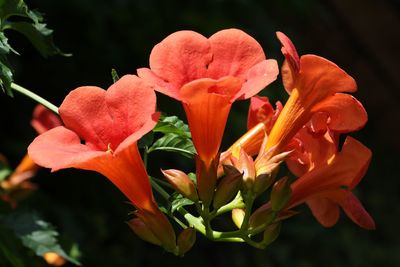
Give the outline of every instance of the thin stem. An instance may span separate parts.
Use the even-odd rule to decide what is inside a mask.
[[[48,101],[38,95],[23,87],[17,84],[13,83],[11,83],[11,88],[16,91],[32,99],[41,104],[56,114],[60,114],[58,112],[58,107],[54,105]]]
[[[159,185],[158,184],[152,177],[150,177],[150,181],[152,186],[165,200],[169,201],[170,197],[170,195]]]
[[[244,203],[240,193],[239,192],[236,198],[231,202],[219,208],[213,215],[215,217],[230,211],[237,208],[243,208],[245,207],[245,203]]]

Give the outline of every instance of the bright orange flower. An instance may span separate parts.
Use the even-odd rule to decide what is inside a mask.
[[[159,114],[155,112],[156,100],[154,89],[134,75],[126,75],[119,80],[106,91],[100,88],[92,86],[80,87],[70,92],[58,110],[65,126],[57,127],[44,133],[35,139],[28,149],[29,154],[36,163],[55,171],[66,168],[76,168],[95,171],[104,175],[122,191],[138,210],[142,220],[148,223],[150,228],[166,249],[171,251],[175,249],[175,235],[172,227],[165,216],[159,209],[154,199],[148,177],[136,143],[138,139],[152,129],[157,122]]]
[[[367,170],[371,157],[371,151],[359,142],[351,137],[347,137],[341,151],[337,151],[337,145],[328,132],[323,136],[315,136],[309,133],[305,127],[298,136],[303,142],[303,156],[300,161],[298,156],[295,161],[288,163],[290,169],[301,176],[291,184],[292,192],[291,198],[288,208],[291,208],[305,202],[307,203],[316,219],[323,225],[327,227],[333,226],[338,221],[339,215],[339,206],[343,208],[348,217],[361,227],[368,229],[375,229],[374,221],[353,193],[351,192],[361,180]]]
[[[304,55],[300,59],[293,44],[287,36],[282,33],[278,32],[277,35],[283,46],[282,51],[286,59],[282,67],[282,77],[285,88],[290,96],[275,124],[269,136],[265,149],[267,150],[273,146],[278,146],[277,152],[285,147],[288,143],[300,129],[312,119],[312,129],[316,132],[323,134],[328,128],[334,132],[348,132],[357,130],[363,127],[367,120],[367,115],[361,104],[354,98],[347,94],[343,94],[340,92],[355,92],[357,88],[356,83],[353,78],[333,63],[321,57],[314,55]],[[326,125],[326,128],[321,128],[321,125]]]
[[[205,190],[214,190],[216,176],[211,173],[213,163],[216,159],[220,146],[227,119],[232,103],[238,99],[246,99],[254,95],[276,79],[278,72],[276,60],[266,60],[263,50],[256,40],[242,31],[235,29],[228,29],[217,32],[208,39],[194,31],[181,31],[171,34],[153,48],[150,57],[150,69],[143,68],[138,70],[139,76],[155,84],[155,89],[160,92],[176,99],[182,101],[187,117],[195,148],[202,163],[197,165],[207,168],[200,173],[211,175],[198,178],[200,196],[210,196],[210,192],[201,192]],[[204,178],[211,181],[203,181]]]

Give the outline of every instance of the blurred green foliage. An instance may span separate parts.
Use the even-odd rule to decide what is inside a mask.
[[[44,13],[48,24],[54,29],[55,42],[61,49],[73,53],[73,57],[52,57],[44,60],[16,31],[8,34],[12,47],[22,55],[8,58],[15,72],[14,80],[58,105],[69,91],[81,85],[95,85],[106,88],[112,83],[111,68],[115,68],[121,76],[148,65],[148,56],[153,46],[173,31],[191,29],[208,36],[223,28],[236,27],[244,30],[256,38],[263,46],[268,56],[282,62],[279,45],[274,34],[279,29],[291,37],[301,54],[311,52],[331,59],[355,77],[359,84],[358,98],[362,101],[370,115],[370,121],[366,128],[354,135],[373,150],[374,156],[369,171],[359,186],[357,194],[377,223],[377,230],[368,232],[359,228],[343,216],[334,228],[326,229],[319,225],[306,207],[300,208],[301,213],[283,224],[279,239],[264,251],[238,244],[213,243],[199,236],[195,247],[182,259],[165,253],[159,248],[139,240],[123,222],[129,219],[128,213],[133,210],[119,191],[100,175],[78,170],[65,170],[52,174],[43,169],[34,180],[41,189],[19,205],[17,209],[36,210],[60,232],[79,244],[82,254],[81,262],[86,266],[239,266],[331,266],[400,266],[399,219],[400,185],[398,174],[400,144],[393,134],[380,127],[381,113],[386,107],[384,103],[376,103],[376,92],[393,98],[396,85],[373,89],[365,68],[375,69],[376,61],[373,54],[366,53],[365,44],[353,36],[352,25],[344,23],[341,14],[331,4],[335,1],[255,0],[222,0],[184,1],[140,0],[136,1],[76,0],[61,1],[45,0],[29,0],[28,5]],[[35,135],[29,124],[34,104],[31,100],[18,96],[14,98],[0,97],[1,114],[14,114],[10,116],[0,116],[0,151],[15,166],[25,153],[27,146]],[[149,163],[151,176],[160,177],[160,168],[173,168],[192,171],[193,161],[181,156],[171,156],[169,152],[151,153]],[[240,102],[234,105],[227,126],[224,149],[245,131],[248,102]],[[159,110],[184,118],[182,108],[177,102],[158,95]],[[279,80],[262,93],[276,100],[284,100],[286,96]],[[28,257],[25,249],[6,245],[21,256],[14,261]],[[386,78],[385,73],[372,71],[378,80]],[[365,59],[365,64],[356,64],[360,58]],[[35,266],[33,258],[30,254],[30,266]],[[392,1],[382,1],[391,5]]]

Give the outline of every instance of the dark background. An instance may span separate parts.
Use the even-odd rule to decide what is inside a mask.
[[[300,54],[317,54],[334,61],[358,81],[359,90],[355,95],[364,105],[369,115],[369,122],[361,132],[352,134],[373,150],[373,159],[368,172],[355,192],[376,221],[377,231],[362,230],[343,215],[335,228],[326,229],[318,224],[307,209],[303,208],[301,214],[285,222],[280,238],[266,250],[262,251],[240,244],[211,243],[200,236],[194,248],[182,259],[165,253],[159,248],[140,241],[124,223],[130,210],[122,195],[104,177],[84,171],[65,170],[52,174],[43,169],[35,179],[42,189],[22,204],[35,209],[55,225],[58,230],[79,243],[83,255],[82,260],[85,266],[278,266],[400,266],[400,207],[400,178],[397,170],[399,166],[400,78],[399,66],[400,26],[398,1],[348,0],[261,1],[239,0],[167,1],[145,0],[139,1],[117,0],[113,1],[99,0],[26,0],[28,5],[43,12],[50,27],[55,30],[55,42],[63,51],[73,53],[73,58],[55,57],[43,59],[25,39],[17,34],[10,33],[11,43],[22,56],[11,58],[17,83],[30,89],[59,106],[68,91],[82,85],[95,85],[107,88],[112,82],[110,71],[114,67],[120,75],[132,73],[139,67],[148,66],[148,57],[153,46],[172,32],[183,29],[191,29],[208,36],[221,29],[233,27],[242,29],[259,41],[269,58],[275,58],[281,63],[283,59],[274,32],[278,30],[283,31],[293,40]],[[20,95],[12,99],[3,95],[0,99],[0,151],[15,166],[24,154],[27,146],[36,134],[29,124],[34,102]],[[234,104],[225,135],[225,148],[245,130],[248,101]],[[150,171],[157,176],[159,167],[176,168],[183,166],[182,159],[160,154],[150,158],[154,169]],[[169,114],[183,115],[179,104],[162,96],[158,96],[159,109]],[[263,93],[274,99],[285,97],[280,78]]]

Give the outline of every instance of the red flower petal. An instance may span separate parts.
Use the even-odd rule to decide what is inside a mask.
[[[238,99],[247,99],[257,94],[268,85],[274,81],[275,81],[279,73],[278,66],[276,60],[269,59],[261,62],[249,69],[244,82],[242,88],[238,93],[236,97]]]
[[[276,32],[277,37],[282,45],[281,52],[285,56],[285,60],[282,66],[281,71],[284,87],[289,94],[293,88],[295,83],[295,79],[300,69],[300,60],[296,49],[294,45],[291,41],[286,35],[281,32]]]
[[[60,126],[50,130],[35,138],[34,140],[28,148],[29,156],[39,165],[53,170],[51,171],[56,171],[60,169],[73,167],[92,170],[89,167],[91,162],[106,154],[106,152],[92,150],[88,146],[81,144],[79,136],[72,131],[62,126]]]
[[[38,104],[35,108],[33,112],[33,116],[31,122],[32,127],[36,130],[38,134],[40,134],[48,130],[62,125],[62,123],[59,117],[51,111],[42,105]]]
[[[307,104],[310,106],[314,105],[327,97],[339,92],[354,92],[358,89],[355,80],[342,69],[332,62],[324,58],[314,55],[303,55],[300,60],[300,69],[299,76],[296,82],[295,86],[299,91],[299,92],[304,98],[308,98],[311,103]]]
[[[279,71],[275,60],[265,60],[265,55],[259,43],[252,37],[240,30],[236,29],[228,29],[217,32],[208,39],[198,33],[191,31],[181,31],[171,34],[153,48],[150,58],[150,69],[138,69],[139,76],[154,84],[156,90],[181,101],[180,90],[182,86],[197,79],[208,78],[217,80],[229,76],[235,77],[239,78],[243,85],[241,90],[233,99],[241,99],[248,98],[256,94],[266,86],[276,79]]]
[[[340,203],[344,211],[349,218],[355,223],[364,228],[369,230],[373,230],[376,228],[374,220],[372,218],[362,205],[356,196],[350,192],[347,193]]]
[[[153,48],[150,57],[150,67],[152,72],[161,79],[171,84],[175,90],[179,90],[183,85],[195,79],[207,77],[207,67],[212,60],[213,55],[207,38],[193,31],[178,31],[168,36]]]
[[[143,125],[149,121],[156,123],[152,117],[155,109],[155,92],[139,78],[132,75],[126,75],[119,80],[106,91],[100,88],[91,86],[81,87],[74,90],[66,97],[59,110],[65,126],[78,134],[80,138],[84,139],[87,145],[94,149],[105,151],[110,148],[115,150],[121,142],[134,132],[137,137],[136,141],[150,129],[140,129]]]
[[[320,194],[321,192],[338,189],[344,186],[351,190],[357,185],[364,175],[368,167],[372,154],[370,150],[359,142],[351,137],[347,137],[341,151],[327,163],[317,167],[308,172],[299,178],[291,185],[292,189],[292,193],[291,206],[295,206],[300,203],[310,198],[314,195]]]
[[[368,119],[367,113],[360,102],[351,95],[345,94],[337,93],[314,107],[314,110],[318,112],[317,114],[321,112],[326,114],[329,120],[322,121],[329,129],[335,132],[341,133],[345,133],[355,131],[361,129],[366,123]]]
[[[336,224],[339,218],[340,212],[338,205],[329,199],[325,198],[321,197],[323,198],[314,198],[307,201],[307,204],[311,210],[314,216],[318,221],[319,223],[325,227],[331,227]]]
[[[226,29],[218,32],[211,36],[209,40],[213,57],[208,67],[207,74],[209,78],[218,79],[227,76],[232,76],[240,78],[243,81],[248,78],[248,74],[249,70],[261,62],[265,61],[265,55],[261,46],[256,40],[241,30],[235,29]],[[260,69],[264,70],[267,69],[264,62],[263,65],[257,67],[258,71],[255,72],[259,75]],[[267,85],[263,85],[259,90],[260,90]],[[252,74],[254,78],[256,75]]]

